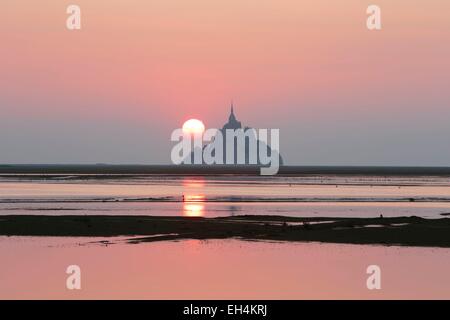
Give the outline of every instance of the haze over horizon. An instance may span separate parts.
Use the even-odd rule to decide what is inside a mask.
[[[220,128],[227,121],[230,99],[234,100],[236,116],[243,125],[255,128],[280,128],[281,154],[286,165],[371,165],[404,166],[449,166],[450,72],[450,2],[431,0],[424,7],[419,0],[375,1],[382,9],[383,29],[369,32],[365,26],[367,1],[349,0],[342,4],[322,0],[312,1],[288,0],[281,3],[274,0],[213,2],[205,0],[155,0],[150,2],[117,0],[107,2],[76,0],[82,11],[82,30],[70,31],[65,28],[67,2],[17,0],[4,3],[0,15],[0,151],[0,163],[155,164],[170,164],[171,132],[190,118],[201,119],[207,128]]]

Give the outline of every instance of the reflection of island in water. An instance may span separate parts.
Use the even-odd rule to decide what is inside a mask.
[[[272,149],[265,143],[261,141],[256,138],[256,153],[257,151],[256,159],[257,163],[251,163],[250,158],[250,138],[247,136],[245,138],[245,163],[238,163],[237,154],[237,137],[234,138],[234,159],[232,165],[263,165],[260,158],[260,146],[266,149],[266,155],[270,158],[272,154]],[[226,149],[226,130],[237,130],[242,129],[245,134],[250,135],[250,131],[252,128],[247,126],[243,128],[241,122],[237,120],[234,111],[233,103],[231,103],[231,109],[228,121],[220,130],[223,138],[223,155],[222,164],[227,164],[226,161],[227,150]],[[190,163],[194,163],[194,151],[190,155],[191,160]],[[283,165],[283,159],[279,153],[279,165]],[[215,149],[210,153],[215,157]],[[204,150],[207,145],[203,145],[203,150]],[[202,164],[205,164],[204,160]]]

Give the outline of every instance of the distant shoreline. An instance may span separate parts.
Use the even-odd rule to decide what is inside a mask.
[[[220,165],[207,166],[199,165],[119,165],[101,164],[85,165],[69,164],[65,165],[61,164],[0,164],[0,176],[7,176],[22,175],[26,174],[33,175],[76,174],[97,175],[260,175],[260,166],[248,166]],[[281,166],[278,175],[283,176],[318,175],[324,174],[335,175],[371,175],[382,176],[386,175],[395,176],[416,176],[420,175],[435,176],[450,176],[450,167],[390,166]]]
[[[228,239],[233,238],[255,241],[259,240],[278,241],[339,243],[346,244],[395,245],[406,246],[435,247],[450,248],[450,218],[432,219],[425,219],[417,217],[367,218],[304,218],[280,216],[240,216],[216,218],[144,216],[90,216],[82,215],[60,216],[36,215],[8,215],[0,217],[0,235],[9,236],[47,236],[70,237],[100,237],[129,236],[128,243],[135,243],[192,239],[204,240],[211,239]],[[98,241],[105,244],[110,243],[108,239]]]

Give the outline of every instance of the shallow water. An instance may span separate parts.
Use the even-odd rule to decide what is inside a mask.
[[[400,216],[409,216],[414,215],[429,218],[436,218],[450,211],[450,179],[446,177],[404,177],[334,176],[280,177],[225,176],[211,177],[156,176],[151,176],[128,178],[100,179],[96,177],[85,179],[76,176],[56,177],[50,176],[46,179],[35,179],[30,176],[0,178],[0,215],[11,214],[75,214],[146,215],[172,216],[177,215],[210,217],[249,214],[301,216],[349,217]]]
[[[14,299],[18,298],[41,299],[55,298],[66,299],[239,299],[442,299],[450,299],[450,249],[418,248],[300,243],[249,242],[237,240],[214,240],[204,241],[194,240],[148,243],[133,245],[123,243],[121,238],[115,238],[116,243],[107,246],[92,242],[106,239],[80,238],[17,237],[0,237],[0,255],[2,259],[0,270],[0,299]],[[81,269],[81,290],[67,290],[66,285],[66,268],[70,265],[78,265]],[[368,290],[366,284],[367,277],[366,268],[375,264],[381,268],[381,290]]]
[[[347,245],[340,244],[252,242],[237,240],[191,240],[128,244],[121,238],[0,237],[0,299],[28,298],[33,299],[104,299],[108,298],[141,299],[412,299],[450,299],[450,249]],[[255,177],[246,176],[202,177],[153,176],[118,179],[81,178],[77,176],[34,178],[25,176],[0,178],[0,215],[19,214],[62,215],[128,215],[183,216],[276,215],[318,217],[341,217],[416,216],[435,218],[450,212],[450,180],[446,177],[367,177],[363,176]],[[82,273],[82,290],[68,290],[66,286],[66,268],[70,265],[80,265]],[[382,290],[368,290],[366,268],[373,264],[381,266],[382,275]],[[99,242],[104,240],[113,241],[112,245]]]
[[[13,215],[17,214],[30,215],[141,215],[164,216],[198,216],[211,217],[245,215],[279,215],[299,217],[377,217],[381,214],[386,217],[403,216],[418,216],[426,218],[442,218],[442,214],[450,212],[450,203],[414,203],[354,202],[350,203],[340,202],[314,203],[253,203],[231,202],[214,203],[204,202],[179,202],[175,203],[157,202],[130,203],[126,202],[118,203],[9,203],[0,203],[0,215]]]

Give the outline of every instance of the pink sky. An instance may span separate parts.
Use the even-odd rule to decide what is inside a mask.
[[[246,125],[261,128],[281,128],[282,153],[289,164],[381,164],[450,165],[450,153],[448,146],[450,106],[450,18],[450,2],[438,0],[312,1],[289,0],[281,1],[270,0],[246,1],[168,0],[60,1],[7,0],[0,13],[0,148],[0,163],[52,162],[168,163],[170,148],[170,132],[192,116],[201,119],[207,127],[220,127],[227,118],[229,101],[234,98],[238,118]],[[382,10],[382,31],[368,31],[366,27],[366,9],[369,4],[378,4]],[[82,14],[82,30],[70,31],[65,28],[66,8],[70,4],[80,5]]]

